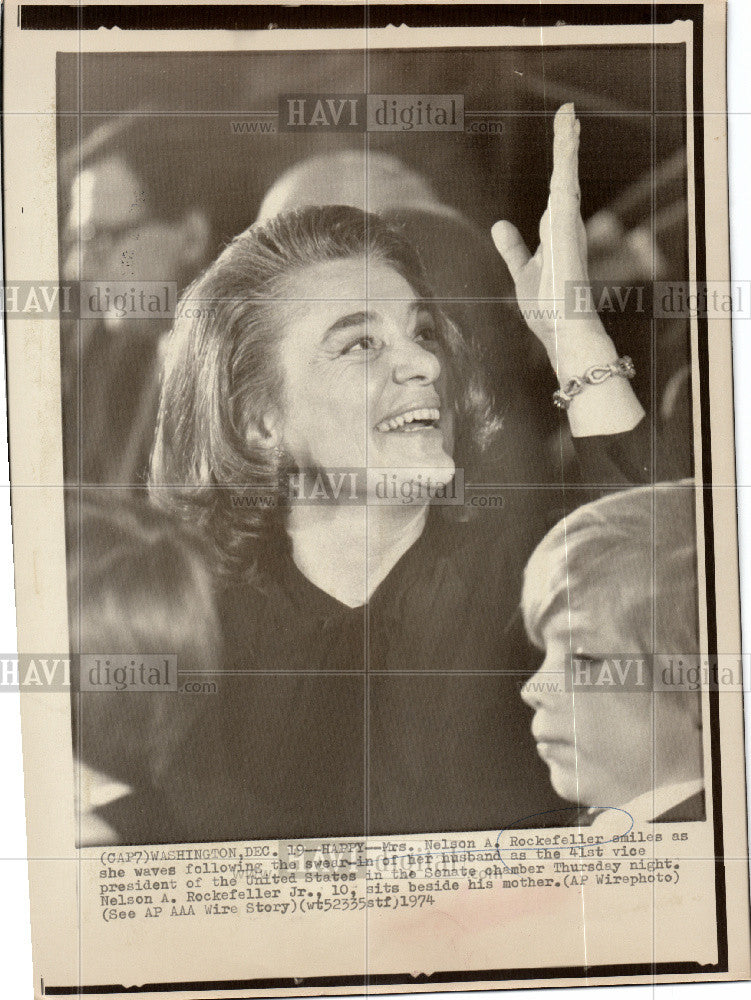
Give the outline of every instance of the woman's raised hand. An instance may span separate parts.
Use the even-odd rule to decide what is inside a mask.
[[[535,253],[531,255],[516,227],[508,221],[499,221],[493,226],[492,237],[510,272],[515,285],[518,304],[529,327],[541,341],[555,365],[556,336],[565,320],[565,292],[567,283],[588,284],[586,234],[580,210],[580,192],[578,174],[578,154],[580,123],[575,117],[573,104],[567,104],[558,109],[554,122],[553,166],[548,203],[539,225],[539,244]]]
[[[517,301],[527,324],[543,345],[562,387],[594,365],[606,364],[617,360],[616,349],[596,313],[567,315],[566,286],[589,287],[586,232],[581,214],[578,163],[580,124],[576,118],[573,103],[558,108],[554,122],[553,163],[548,203],[539,225],[540,244],[532,256],[517,228],[508,221],[499,221],[492,227],[492,237],[509,270],[515,286]],[[589,387],[571,402],[569,418],[575,436],[616,433],[634,428],[644,412],[625,379],[614,377],[598,385]]]

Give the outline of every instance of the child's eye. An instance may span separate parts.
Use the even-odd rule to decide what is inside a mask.
[[[571,657],[571,668],[574,670],[582,670],[580,669],[591,670],[597,668],[603,661],[602,656],[591,655],[585,652],[575,652]]]

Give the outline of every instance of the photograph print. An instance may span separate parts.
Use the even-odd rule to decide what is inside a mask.
[[[60,281],[80,289],[79,313],[61,318],[61,369],[69,623],[75,682],[71,701],[79,846],[366,836],[599,825],[616,811],[644,824],[705,820],[706,720],[698,676],[673,667],[701,662],[701,469],[689,314],[679,297],[690,278],[694,167],[685,45],[608,45],[231,52],[58,53],[56,70]]]

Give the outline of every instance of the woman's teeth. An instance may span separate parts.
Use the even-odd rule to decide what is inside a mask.
[[[397,431],[412,432],[425,429],[425,423],[434,428],[440,418],[440,411],[436,408],[423,408],[411,410],[380,422],[376,427],[376,431],[383,432]]]

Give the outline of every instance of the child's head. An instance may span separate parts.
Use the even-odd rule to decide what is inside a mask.
[[[521,606],[529,638],[545,652],[544,662],[522,690],[523,699],[535,710],[532,728],[541,756],[549,766],[552,785],[561,797],[589,805],[618,807],[653,788],[701,777],[700,700],[699,691],[652,691],[652,655],[698,654],[698,612],[694,489],[688,484],[635,489],[609,495],[574,511],[551,529],[535,550],[526,566]]]

